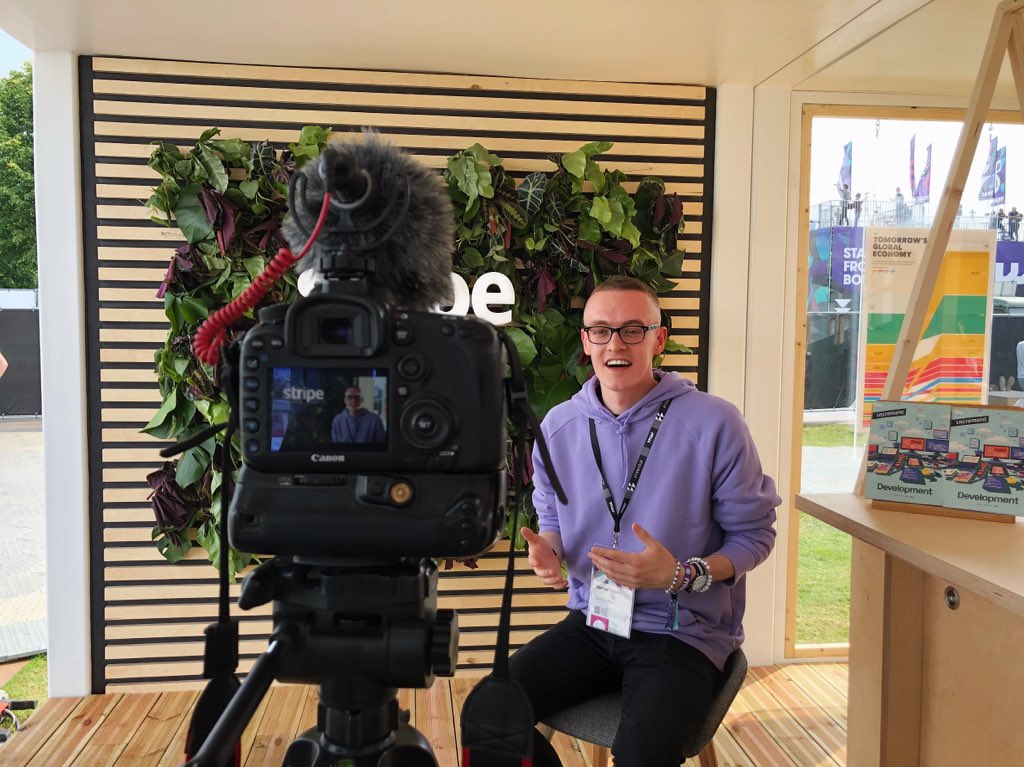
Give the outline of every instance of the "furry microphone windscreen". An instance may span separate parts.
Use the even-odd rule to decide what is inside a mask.
[[[297,273],[322,267],[333,253],[357,252],[391,232],[385,246],[370,255],[375,256],[374,273],[367,276],[369,296],[390,307],[427,311],[452,302],[452,257],[454,246],[454,222],[451,202],[440,175],[372,132],[330,142],[319,160],[308,161],[300,171],[306,184],[291,187],[302,190],[301,199],[289,199],[289,212],[282,229],[293,253],[304,244],[309,233],[304,224],[316,218],[324,196],[325,171],[337,170],[357,179],[361,170],[369,176],[369,194],[346,208],[350,220],[339,226],[344,201],[335,189],[325,226],[308,254],[294,266]],[[401,218],[408,183],[408,212]]]

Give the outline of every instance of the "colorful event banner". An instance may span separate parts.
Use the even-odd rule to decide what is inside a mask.
[[[932,145],[928,145],[926,151],[926,160],[924,169],[919,179],[915,179],[915,151],[916,135],[911,137],[910,144],[910,190],[915,203],[925,203],[930,201],[930,188]]]
[[[1006,190],[1006,147],[998,147],[998,137],[992,136],[990,140],[990,145],[985,167],[982,176],[982,183],[979,195],[979,200],[990,200],[993,206],[1005,204]]]
[[[811,232],[808,268],[809,282],[807,311],[818,313],[829,312],[842,313],[859,311],[863,265],[863,229],[859,227],[824,227]]]
[[[922,331],[900,400],[987,403],[989,347],[997,234],[992,230],[953,230],[934,290],[929,302]],[[872,404],[882,393],[929,233],[926,229],[895,228],[867,228],[864,235],[864,276],[860,336],[866,344],[860,358],[858,403],[861,425],[869,426]]]
[[[844,145],[843,156],[837,180],[836,187],[838,193],[841,199],[849,199],[850,191],[852,188],[852,162],[853,142],[851,141]],[[846,188],[844,193],[844,187]]]

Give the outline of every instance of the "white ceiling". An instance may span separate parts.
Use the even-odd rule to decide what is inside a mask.
[[[164,4],[117,0],[0,0],[0,27],[33,50],[209,61],[519,76],[537,78],[724,84],[769,84],[815,90],[967,95],[974,81],[997,0],[519,0],[515,2],[492,0],[314,0],[286,3],[275,0],[182,0]],[[1007,75],[997,94],[1012,97],[1013,91]]]

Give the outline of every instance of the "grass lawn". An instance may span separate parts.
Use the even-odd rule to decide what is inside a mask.
[[[814,518],[801,513],[797,584],[797,600],[796,643],[811,644],[849,642],[849,628],[851,539],[849,535],[837,530]]]
[[[800,514],[800,533],[798,565],[796,644],[843,643],[849,640],[850,566],[851,560],[851,541],[850,536],[804,514]],[[865,444],[866,433],[855,433],[852,422],[830,424],[806,424],[803,430],[803,445],[813,447],[846,447]]]
[[[867,432],[857,432],[855,444],[853,423],[831,423],[829,424],[805,424],[803,428],[803,445],[810,447],[828,447],[862,445],[866,442]]]
[[[12,700],[36,700],[38,708],[47,697],[48,687],[47,664],[47,658],[45,654],[41,654],[31,659],[3,688]],[[34,710],[14,711],[22,723]]]

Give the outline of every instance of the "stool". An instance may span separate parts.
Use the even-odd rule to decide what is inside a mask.
[[[593,758],[593,767],[607,767],[609,750],[616,736],[621,713],[621,697],[619,693],[613,693],[588,700],[557,712],[540,723],[541,730],[549,738],[553,729],[594,745]],[[718,767],[713,741],[713,737],[742,686],[748,666],[746,657],[741,649],[736,649],[728,658],[724,667],[722,685],[713,697],[708,714],[694,738],[684,744],[680,762],[698,755],[700,767]]]

